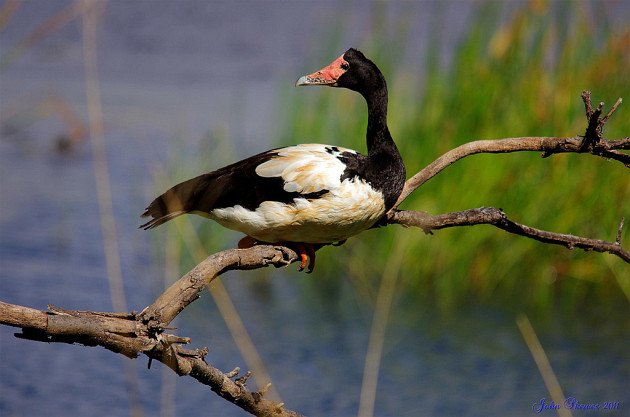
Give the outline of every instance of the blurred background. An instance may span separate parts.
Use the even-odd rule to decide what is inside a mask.
[[[313,142],[330,143],[365,151],[366,107],[355,92],[322,88],[293,88],[294,80],[326,65],[351,46],[359,48],[384,71],[390,90],[389,125],[411,175],[448,150],[471,140],[526,136],[574,136],[586,130],[581,90],[592,90],[594,103],[630,99],[630,3],[622,1],[415,1],[379,2],[349,1],[94,1],[5,0],[0,5],[0,300],[41,309],[51,304],[70,309],[106,311],[140,311],[171,283],[210,253],[233,247],[241,236],[201,218],[182,218],[149,232],[138,230],[140,212],[156,196],[175,183],[278,145]],[[297,273],[297,268],[228,273],[177,318],[178,335],[193,337],[192,347],[209,346],[208,362],[227,372],[237,366],[255,371],[252,389],[273,382],[269,396],[308,416],[430,416],[533,415],[532,404],[551,397],[532,355],[534,329],[564,394],[585,403],[621,402],[611,416],[629,413],[630,346],[630,267],[615,256],[546,245],[485,226],[438,231],[433,235],[393,226],[366,232],[339,247],[321,249],[314,274]],[[13,337],[14,329],[0,326],[0,416],[118,416],[247,415],[190,378],[179,378],[159,363],[124,359],[103,349],[23,341]],[[538,228],[614,241],[621,216],[630,221],[630,184],[627,167],[587,155],[521,154],[472,156],[453,165],[415,192],[401,207],[435,214],[483,206],[501,207],[515,220]],[[630,120],[625,102],[605,128],[607,139],[629,136]],[[627,226],[622,241],[630,242]]]

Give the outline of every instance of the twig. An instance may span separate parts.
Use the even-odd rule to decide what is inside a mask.
[[[623,101],[622,98],[618,98],[617,100],[610,110],[606,115],[606,116],[601,119],[601,123],[604,124],[609,120],[612,115],[617,109],[622,102]]]
[[[621,245],[621,241],[622,231],[624,225],[625,219],[626,218],[622,217],[617,231],[615,243],[618,245]]]

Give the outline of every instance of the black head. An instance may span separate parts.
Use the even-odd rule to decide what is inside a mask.
[[[296,86],[311,85],[325,85],[335,87],[344,87],[358,92],[365,96],[368,92],[382,88],[386,86],[384,77],[378,68],[372,61],[365,57],[363,53],[353,48],[351,48],[327,66],[309,75],[304,76],[297,80]]]

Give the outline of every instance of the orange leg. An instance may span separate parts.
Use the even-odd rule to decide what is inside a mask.
[[[300,258],[301,262],[299,268],[300,271],[304,270],[307,266],[308,261],[308,266],[307,273],[311,273],[314,269],[316,256],[315,254],[315,250],[312,244],[308,243],[292,242],[288,242],[289,246],[293,246],[298,254]]]
[[[302,243],[294,242],[293,241],[291,246],[295,248],[297,253],[301,260],[300,266],[299,267],[299,271],[302,271],[306,267],[308,259],[308,256],[305,247]]]
[[[314,270],[316,258],[315,249],[313,245],[308,243],[305,243],[304,245],[310,260],[308,266],[307,274],[308,273],[310,273]]]

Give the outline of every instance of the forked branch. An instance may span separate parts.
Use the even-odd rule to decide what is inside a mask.
[[[286,248],[269,246],[256,246],[249,249],[233,249],[211,255],[170,287],[152,304],[139,313],[104,313],[68,310],[52,306],[46,311],[0,302],[0,324],[22,328],[22,332],[15,335],[20,338],[48,342],[76,343],[88,346],[101,346],[131,358],[144,354],[150,359],[162,362],[180,375],[188,375],[208,386],[217,394],[255,416],[270,417],[301,417],[299,413],[285,409],[283,403],[275,403],[264,398],[264,390],[256,392],[248,390],[246,382],[250,372],[239,377],[239,369],[225,373],[205,362],[207,348],[191,350],[183,349],[180,344],[190,343],[190,339],[167,333],[168,323],[191,302],[195,300],[208,283],[221,274],[229,270],[247,270],[272,265],[277,267],[286,265],[296,260],[298,255]]]

